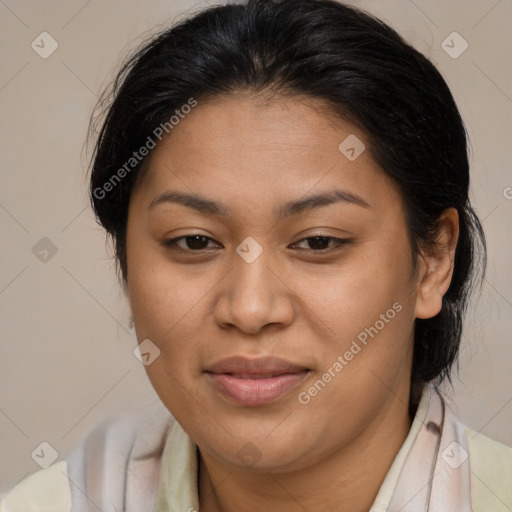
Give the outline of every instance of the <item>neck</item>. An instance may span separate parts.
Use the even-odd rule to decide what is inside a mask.
[[[199,456],[199,486],[200,508],[202,512],[235,512],[261,510],[268,512],[313,510],[320,512],[343,510],[354,512],[368,512],[393,461],[408,434],[411,424],[409,410],[401,397],[392,399],[390,406],[384,409],[356,438],[327,457],[297,471],[283,473],[235,467],[228,467],[220,461]]]

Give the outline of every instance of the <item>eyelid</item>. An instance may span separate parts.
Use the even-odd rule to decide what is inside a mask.
[[[324,249],[317,250],[311,249],[303,249],[312,253],[325,254],[336,250],[352,242],[352,240],[347,238],[345,239],[340,238],[329,235],[321,234],[315,234],[310,236],[304,237],[296,242],[293,243],[293,245],[297,245],[298,243],[306,241],[310,239],[317,238],[325,238],[330,241],[334,242],[334,245],[328,248]]]
[[[334,245],[328,248],[315,250],[306,248],[300,250],[320,255],[329,253],[340,249],[344,246],[352,242],[354,240],[347,238],[344,239],[321,233],[317,233],[301,238],[290,245],[295,246],[302,242],[315,238],[324,238],[335,243]],[[178,241],[196,236],[199,236],[209,241],[218,242],[212,238],[206,235],[198,233],[191,233],[170,239],[166,239],[161,243],[167,248],[179,252],[189,254],[201,254],[205,252],[211,252],[211,249],[206,248],[197,250],[183,248],[178,245]]]
[[[189,238],[197,236],[203,237],[209,241],[213,241],[217,243],[214,239],[206,235],[199,233],[192,233],[183,235],[170,239],[166,239],[161,242],[166,247],[170,249],[174,249],[179,252],[192,253],[200,253],[208,249],[197,250],[185,249],[177,245],[177,242],[182,239]]]

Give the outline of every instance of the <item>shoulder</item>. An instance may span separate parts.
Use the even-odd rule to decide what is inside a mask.
[[[116,502],[124,493],[125,478],[129,459],[144,460],[158,460],[166,433],[174,420],[162,403],[158,402],[135,409],[126,410],[120,414],[108,417],[94,426],[85,437],[64,460],[53,463],[50,467],[33,472],[0,497],[0,512],[70,512],[80,493],[74,492],[74,488],[86,489],[90,481],[94,479],[94,488],[103,495],[99,499],[107,497],[112,502]]]
[[[63,460],[53,464],[49,467],[35,472],[26,477],[17,485],[5,494],[0,501],[0,512],[69,512],[71,509],[71,496],[67,470],[67,462]]]
[[[118,459],[125,459],[131,454],[142,455],[155,440],[160,441],[161,436],[168,428],[173,419],[169,412],[159,400],[144,406],[130,409],[119,414],[108,417],[99,423],[89,432],[85,438],[70,454],[67,458],[69,462],[75,462],[82,458],[84,463],[100,460],[114,462]]]
[[[474,512],[507,512],[512,510],[512,448],[473,430],[465,425],[471,471],[471,489],[473,508]]]

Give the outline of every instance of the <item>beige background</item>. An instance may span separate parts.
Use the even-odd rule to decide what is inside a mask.
[[[4,57],[0,68],[1,154],[0,222],[2,233],[0,284],[0,310],[3,336],[0,364],[0,492],[5,490],[39,467],[30,455],[42,441],[50,442],[62,459],[102,417],[157,399],[138,360],[132,354],[136,341],[128,326],[129,312],[117,282],[102,230],[96,225],[87,202],[86,156],[83,146],[89,116],[99,91],[111,78],[121,59],[147,35],[208,4],[186,0],[63,1],[0,0],[0,35]],[[452,88],[472,140],[472,198],[486,229],[489,249],[489,271],[479,302],[470,310],[461,358],[461,375],[452,394],[461,419],[476,430],[512,446],[511,318],[512,314],[512,289],[510,225],[512,212],[512,174],[510,170],[512,114],[511,34],[512,4],[509,0],[370,0],[356,3],[383,18],[435,62]],[[42,59],[31,47],[31,43],[42,32],[47,30],[60,46],[48,59]],[[455,60],[440,47],[443,40],[457,30],[470,46]],[[43,237],[50,238],[58,252],[45,263],[36,258],[31,249]]]

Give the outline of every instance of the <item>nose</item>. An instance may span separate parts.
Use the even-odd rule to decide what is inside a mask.
[[[231,270],[220,283],[219,290],[213,312],[216,323],[222,328],[237,328],[247,334],[256,334],[265,327],[271,325],[283,327],[292,324],[295,312],[292,288],[286,282],[286,277],[279,274],[277,262],[270,250],[264,250],[253,260],[240,256],[236,251],[233,255],[233,265]]]

